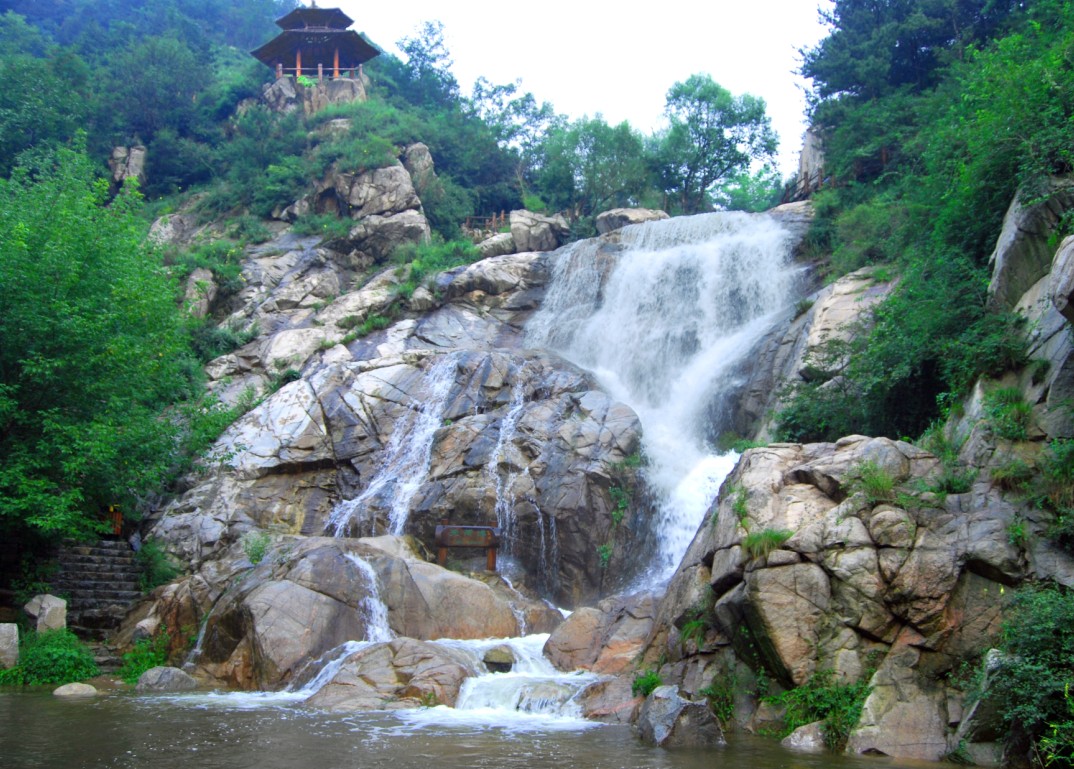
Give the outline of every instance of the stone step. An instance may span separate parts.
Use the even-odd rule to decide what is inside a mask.
[[[67,584],[126,581],[138,581],[141,576],[140,572],[120,570],[110,571],[88,570],[86,571],[78,571],[60,572],[52,581],[56,584],[62,583]]]
[[[138,590],[97,590],[92,592],[70,593],[69,611],[74,611],[90,604],[111,603],[130,603],[140,598],[143,594]]]
[[[79,566],[89,563],[99,563],[122,564],[132,567],[137,568],[137,560],[130,554],[71,554],[59,557],[60,567],[69,566]]]

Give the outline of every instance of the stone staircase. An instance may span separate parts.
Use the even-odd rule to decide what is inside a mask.
[[[60,570],[53,582],[54,589],[68,597],[67,626],[82,638],[103,639],[116,629],[132,603],[142,596],[139,584],[140,571],[133,552],[126,541],[102,540],[92,545],[68,545],[61,549],[59,556]]]

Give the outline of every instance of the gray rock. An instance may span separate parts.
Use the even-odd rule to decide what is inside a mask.
[[[827,749],[821,723],[815,722],[795,729],[792,733],[782,740],[780,744],[785,748],[799,752],[810,753],[824,753]]]
[[[17,665],[19,660],[19,635],[17,623],[0,623],[0,669],[6,669],[11,668]]]
[[[39,632],[66,628],[66,601],[55,596],[47,594],[40,594],[33,597],[23,608],[27,615],[35,621],[35,630]]]
[[[508,645],[499,645],[486,651],[482,660],[488,670],[495,673],[503,673],[510,672],[516,662],[516,659],[513,651]]]
[[[602,235],[624,227],[630,225],[659,220],[668,219],[669,215],[661,210],[634,208],[616,208],[599,214],[596,218],[595,222],[598,233]]]
[[[172,692],[191,691],[197,688],[197,681],[191,676],[179,668],[164,666],[158,666],[150,669],[143,673],[139,678],[135,688],[137,692],[143,693],[150,692]]]
[[[64,698],[84,698],[93,697],[98,694],[98,690],[91,685],[83,683],[70,683],[61,686],[52,691],[54,696]]]
[[[1026,204],[1023,192],[1019,193],[1008,208],[996,247],[990,258],[993,272],[989,286],[990,302],[995,307],[1013,309],[1023,294],[1050,271],[1054,252],[1048,241],[1063,212],[1074,206],[1074,178],[1053,178],[1044,192],[1048,196],[1044,203]],[[1034,192],[1032,197],[1037,198],[1043,193]]]
[[[477,247],[483,259],[511,254],[515,253],[519,249],[516,249],[514,239],[510,232],[505,233],[498,233],[489,237],[477,244]]]
[[[517,252],[550,251],[560,246],[569,233],[569,227],[565,219],[560,214],[550,217],[524,210],[518,210],[510,212],[510,229]]]
[[[642,741],[646,744],[665,748],[714,746],[726,744],[721,728],[705,702],[686,700],[680,697],[676,686],[661,686],[652,692],[641,706],[635,728]]]
[[[364,648],[347,658],[332,679],[305,702],[311,707],[343,711],[395,709],[437,705],[454,706],[464,679],[477,674],[477,670],[464,654],[447,646],[404,638]]]

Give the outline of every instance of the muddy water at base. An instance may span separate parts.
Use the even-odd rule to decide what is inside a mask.
[[[750,769],[901,769],[912,765],[880,758],[798,755],[781,749],[774,741],[735,735],[727,748],[666,751],[640,745],[628,728],[580,724],[575,720],[517,719],[501,722],[435,717],[435,712],[338,714],[304,709],[290,695],[194,695],[150,697],[116,693],[90,700],[59,700],[46,693],[0,693],[0,765],[6,769],[63,769],[107,767],[167,769],[380,769],[523,769],[627,769],[712,769],[717,766]]]

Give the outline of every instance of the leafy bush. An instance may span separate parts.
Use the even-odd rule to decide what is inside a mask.
[[[767,528],[761,531],[748,533],[742,541],[741,546],[749,558],[764,558],[783,545],[793,534],[791,530]]]
[[[135,684],[144,672],[152,668],[166,665],[168,661],[168,650],[170,642],[170,636],[164,627],[154,638],[146,638],[135,642],[131,650],[123,655],[123,664],[118,674],[123,681],[129,684]]]
[[[247,328],[243,328],[243,324],[235,318],[219,326],[207,318],[192,328],[192,346],[199,359],[205,363],[241,347],[256,339],[260,332],[256,323]]]
[[[179,575],[180,571],[160,545],[155,540],[145,540],[135,555],[136,561],[140,569],[139,583],[143,591],[147,592],[161,585],[169,583]]]
[[[1070,722],[1068,687],[1071,680],[1071,661],[1074,657],[1074,601],[1066,590],[1052,586],[1025,587],[1017,592],[1007,610],[1001,636],[1001,649],[1005,654],[988,691],[996,703],[1003,720],[1010,730],[1009,739],[1026,739],[1037,742],[1054,728]]]
[[[871,460],[865,460],[851,470],[856,476],[849,486],[853,492],[860,491],[864,493],[869,503],[874,505],[883,502],[892,501],[894,494],[895,479],[888,472]]]
[[[244,553],[253,565],[257,565],[263,560],[271,544],[271,538],[268,533],[261,531],[251,531],[242,536],[242,546]]]
[[[1027,439],[1027,431],[1032,419],[1032,406],[1026,402],[1019,388],[1009,388],[999,388],[986,394],[984,398],[984,409],[994,434],[1001,438],[1018,441]]]
[[[784,723],[787,734],[804,725],[822,720],[825,743],[831,750],[842,750],[851,731],[860,719],[862,708],[871,688],[865,680],[849,684],[836,682],[834,671],[826,669],[815,672],[805,684],[773,696],[765,697],[764,701],[779,707],[785,708]]]
[[[646,697],[650,694],[663,683],[659,673],[655,670],[649,669],[638,672],[635,676],[632,682],[631,690],[634,695]]]
[[[613,484],[609,489],[610,496],[613,506],[611,512],[613,524],[617,525],[621,523],[632,501],[631,495],[629,490]]]
[[[734,699],[738,684],[737,677],[733,673],[715,676],[709,685],[700,689],[699,693],[706,698],[713,713],[722,724],[729,724],[734,715]]]
[[[1016,457],[991,469],[991,478],[993,483],[1000,488],[1009,491],[1020,491],[1026,489],[1034,475],[1033,468],[1020,458]]]
[[[319,236],[326,240],[345,238],[349,233],[353,222],[349,219],[344,218],[331,214],[318,214],[310,213],[297,218],[292,226],[292,230],[299,235]]]
[[[613,547],[610,543],[606,543],[596,547],[599,562],[602,568],[607,568],[610,562],[611,557],[613,553]]]
[[[44,685],[59,685],[79,681],[99,675],[99,670],[89,649],[69,630],[62,629],[26,634],[20,645],[19,663],[15,667],[0,672],[0,684],[33,686]]]

